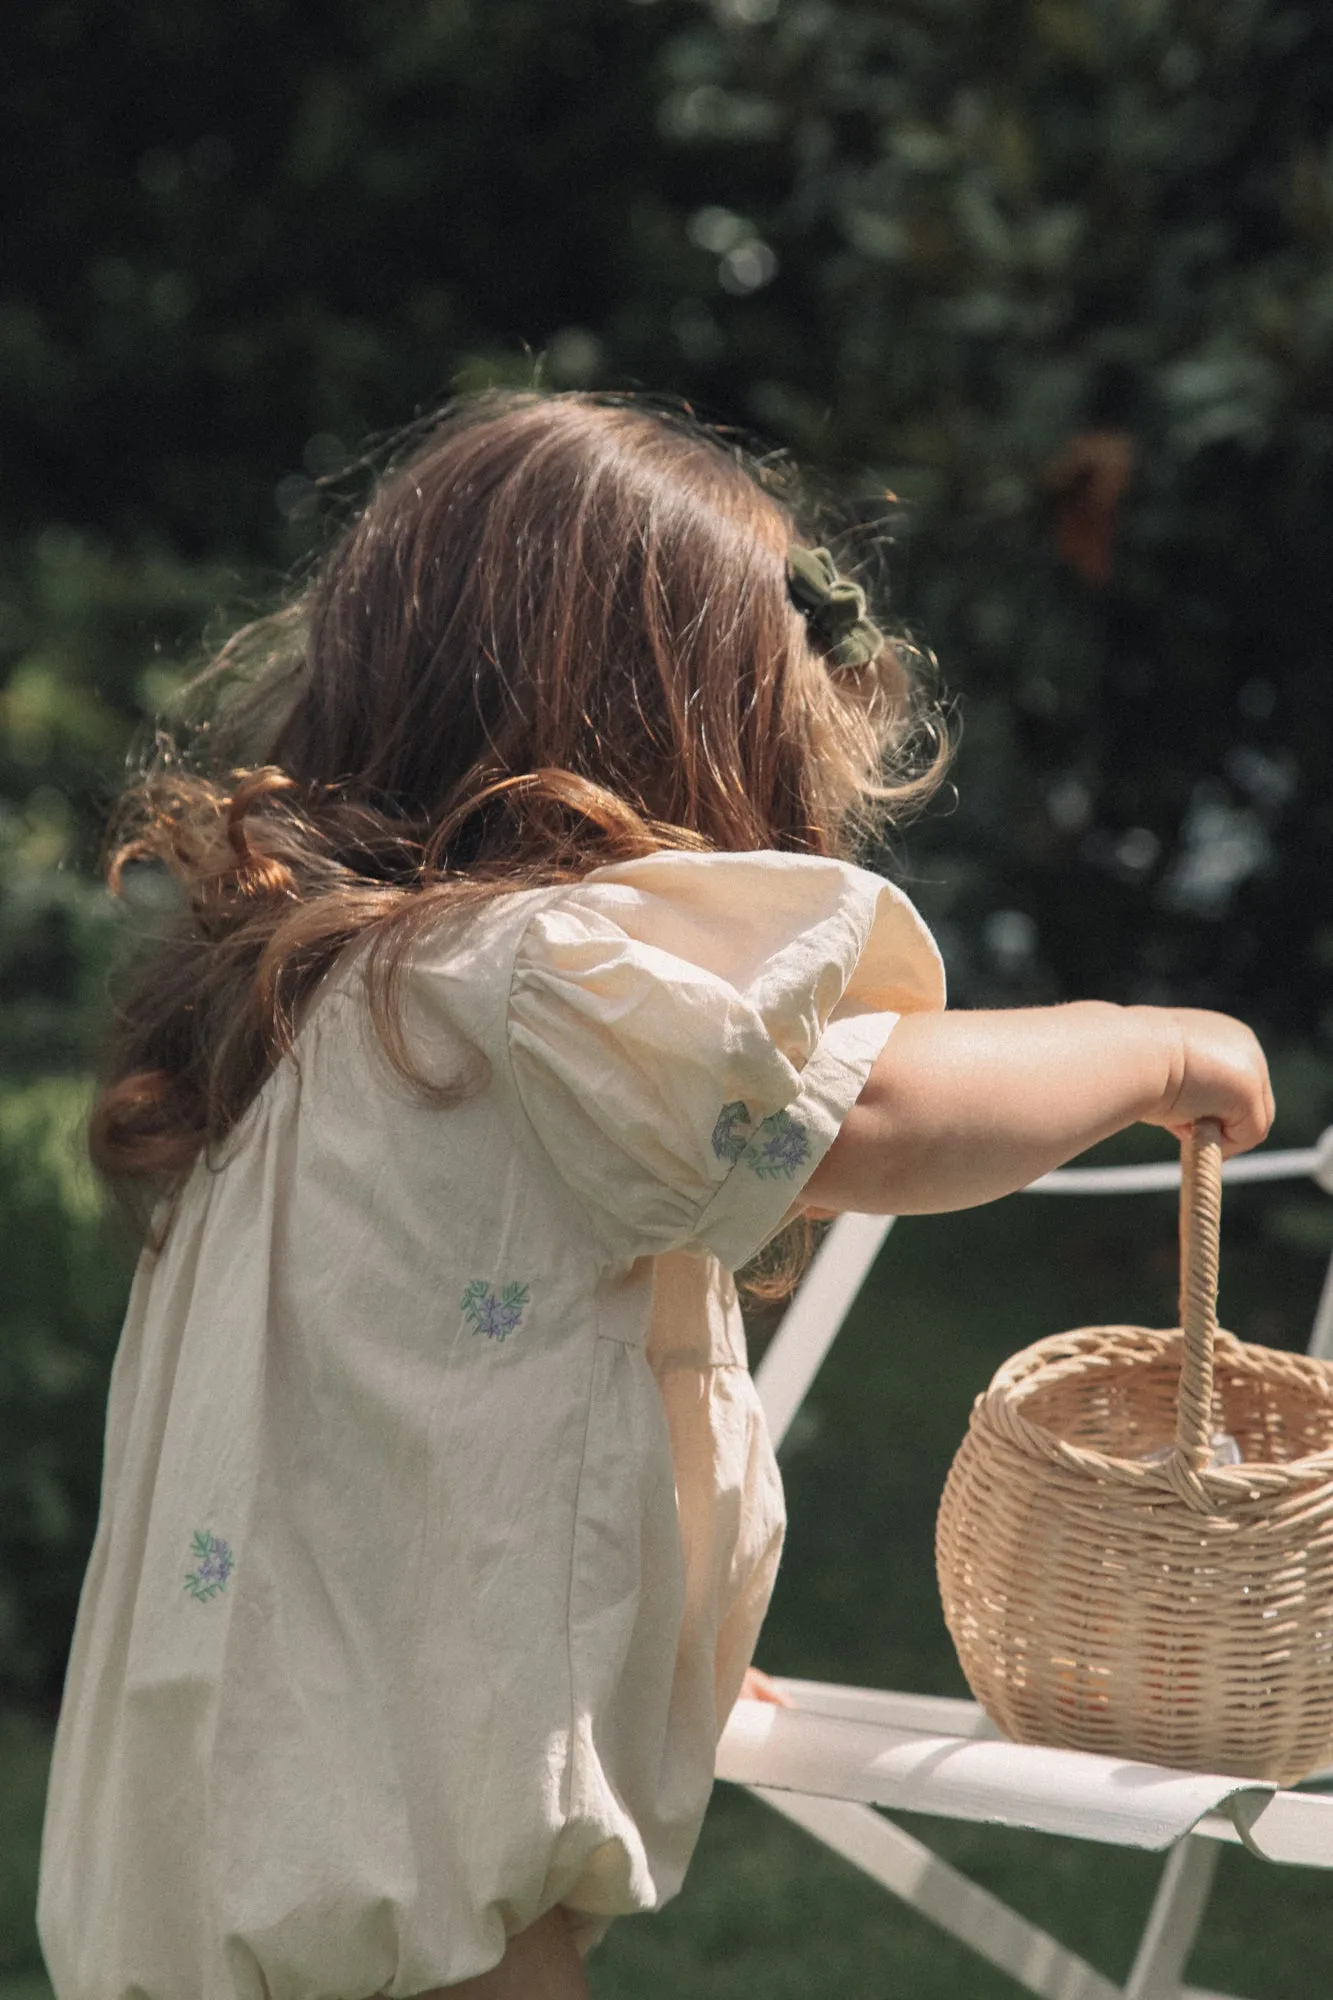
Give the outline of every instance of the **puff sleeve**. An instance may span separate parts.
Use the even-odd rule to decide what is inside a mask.
[[[833,859],[774,853],[709,854],[664,852],[599,869],[540,903],[519,938],[508,1008],[508,1049],[519,1101],[550,1164],[578,1198],[598,1239],[614,1261],[676,1249],[711,1250],[728,1269],[742,1265],[770,1238],[832,1142],[899,1016],[944,1006],[944,971],[931,934],[905,894],[869,871]]]

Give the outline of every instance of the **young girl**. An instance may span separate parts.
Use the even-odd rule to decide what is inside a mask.
[[[679,1888],[708,1799],[717,1737],[749,1667],[784,1534],[781,1487],[747,1369],[732,1274],[801,1211],[938,1211],[997,1198],[1129,1123],[1220,1118],[1231,1153],[1262,1140],[1272,1113],[1262,1053],[1244,1026],[1213,1013],[1100,1004],[948,1015],[939,954],[904,894],[845,858],[857,829],[928,790],[944,756],[910,762],[923,715],[900,652],[756,467],[707,431],[617,397],[505,393],[455,405],[379,488],[295,608],[233,642],[209,681],[225,691],[185,760],[167,742],[115,821],[110,880],[133,858],[166,862],[184,904],[118,1016],[92,1137],[99,1166],[155,1203],[111,1383],[102,1505],[56,1736],[38,1918],[58,2000],[357,2000],[454,1992],[484,2000],[583,1995],[582,1957],[616,1915],[658,1907]]]

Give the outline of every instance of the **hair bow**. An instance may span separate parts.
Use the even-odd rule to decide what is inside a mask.
[[[875,659],[887,643],[884,634],[867,614],[867,599],[860,585],[839,575],[829,550],[824,547],[807,548],[796,544],[788,551],[787,575],[790,597],[806,618],[810,630],[834,667],[849,668],[867,665]]]

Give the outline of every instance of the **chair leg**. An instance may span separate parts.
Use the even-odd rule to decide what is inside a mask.
[[[868,1875],[909,1907],[1003,1971],[1037,2000],[1124,2000],[1119,1987],[985,1889],[970,1880],[889,1819],[863,1804],[755,1787],[748,1788],[758,1798]]]
[[[1200,1927],[1220,1852],[1220,1842],[1189,1834],[1175,1846],[1168,1857],[1131,1972],[1124,1989],[1125,2000],[1181,2000],[1183,1969]]]

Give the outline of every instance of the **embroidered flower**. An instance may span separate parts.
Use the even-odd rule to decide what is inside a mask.
[[[196,1561],[196,1568],[187,1574],[184,1581],[185,1588],[195,1601],[208,1602],[224,1589],[235,1565],[231,1545],[206,1530],[193,1532],[191,1552]]]
[[[485,1279],[473,1279],[465,1288],[460,1302],[463,1313],[475,1333],[502,1341],[518,1327],[529,1298],[529,1288],[526,1284],[514,1283],[505,1284],[497,1294]]]
[[[808,1158],[810,1148],[808,1134],[804,1125],[784,1109],[773,1114],[762,1122],[753,1138],[743,1150],[744,1162],[761,1180],[792,1175]]]
[[[749,1129],[753,1121],[747,1103],[738,1100],[725,1104],[720,1111],[711,1135],[712,1150],[717,1158],[725,1159],[734,1164],[745,1151]]]

